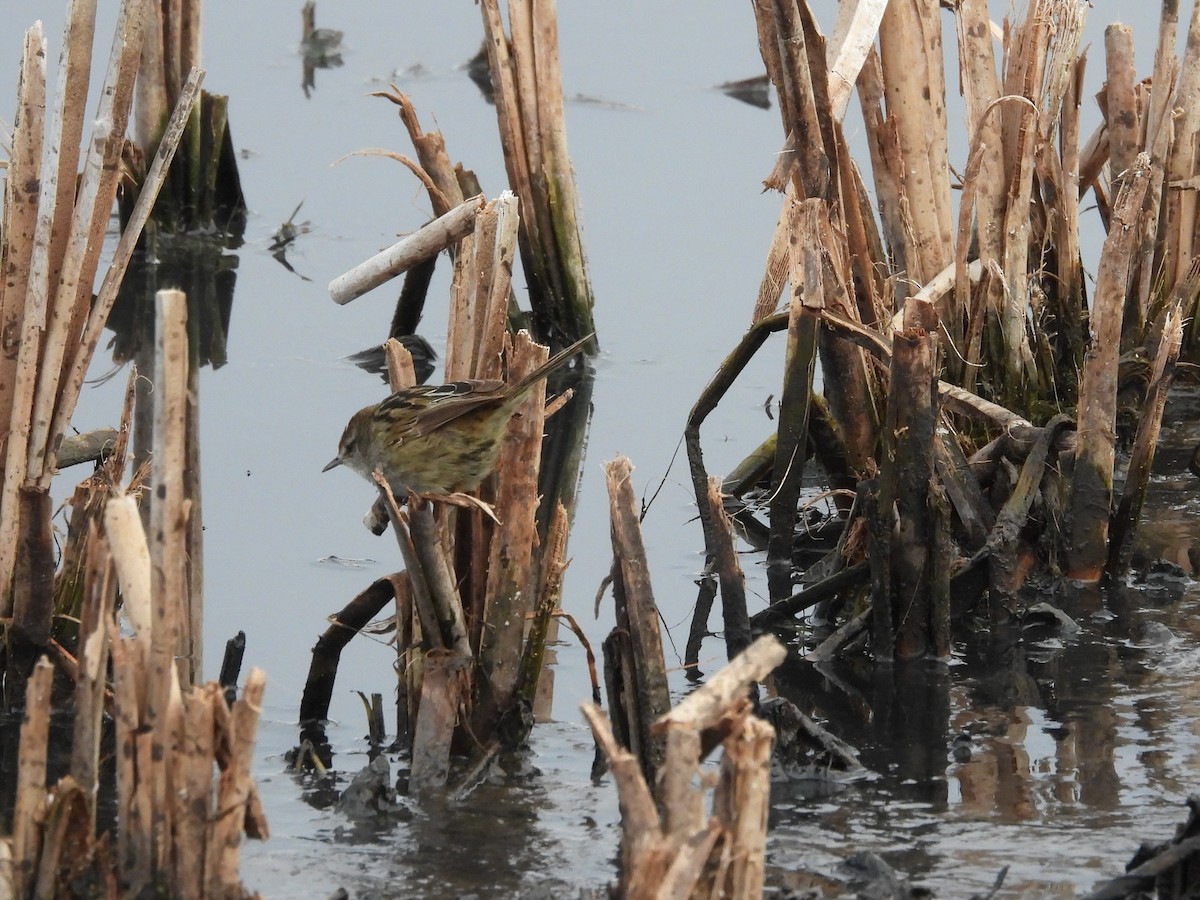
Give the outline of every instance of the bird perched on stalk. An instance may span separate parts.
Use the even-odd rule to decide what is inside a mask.
[[[399,499],[408,492],[438,494],[474,490],[495,468],[507,424],[522,402],[546,377],[564,365],[591,339],[590,335],[568,346],[512,385],[498,380],[467,380],[436,386],[427,385],[403,389],[355,413],[342,433],[337,456],[324,467],[323,472],[343,465],[369,480],[378,468]]]

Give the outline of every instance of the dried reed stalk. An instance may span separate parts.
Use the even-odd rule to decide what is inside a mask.
[[[180,683],[191,685],[200,669],[200,615],[191,605],[186,577],[186,535],[191,499],[184,496],[181,475],[185,468],[185,451],[188,358],[187,299],[181,291],[160,291],[156,296],[156,360],[154,380],[154,462],[150,482],[151,596],[172,599],[153,604],[152,657],[153,666],[179,666]]]
[[[1181,189],[1187,181],[1197,176],[1197,135],[1200,130],[1200,53],[1186,53],[1181,63],[1176,87],[1174,108],[1177,116],[1174,125],[1175,137],[1169,148],[1166,172],[1168,190],[1166,196],[1166,242],[1168,263],[1172,268],[1173,281],[1178,282],[1184,278],[1190,261],[1196,253],[1197,199],[1195,191]],[[1200,47],[1200,3],[1193,2],[1186,41],[1189,47]]]
[[[544,397],[534,394],[525,401],[505,435],[499,469],[504,475],[497,483],[496,504],[506,513],[492,535],[487,573],[485,605],[488,622],[479,642],[480,664],[497,709],[507,709],[516,698],[527,616],[533,615],[538,597],[534,548],[537,543],[536,515],[539,503],[538,486],[545,407]],[[549,357],[548,350],[539,348],[525,332],[515,337],[509,355],[509,379],[516,379],[533,370]]]
[[[791,594],[792,550],[801,480],[805,463],[809,409],[817,357],[817,346],[820,318],[826,295],[819,223],[824,200],[810,199],[792,209],[791,295],[784,381],[781,397],[770,505],[770,535],[767,556],[769,591],[773,602]]]
[[[523,212],[520,245],[523,264],[529,284],[534,320],[539,336],[565,342],[594,333],[593,302],[577,220],[575,186],[567,148],[559,63],[555,0],[509,3],[510,37],[505,35],[498,0],[485,0],[480,4],[501,140],[510,187],[520,199]]]
[[[1000,110],[996,103],[1002,92],[996,69],[987,0],[963,0],[956,17],[963,90],[971,148],[964,179],[955,249],[956,280],[955,291],[956,307],[943,306],[947,337],[958,352],[947,353],[947,366],[954,380],[973,390],[981,354],[981,341],[986,312],[1000,308],[1001,280],[989,277],[973,303],[965,269],[971,240],[970,218],[974,211],[978,258],[986,271],[1000,268],[1004,243],[1003,227],[1005,204],[1004,171]]]
[[[435,215],[442,215],[465,200],[463,188],[448,155],[443,137],[439,131],[427,132],[423,131],[410,99],[393,86],[393,91],[379,94],[400,106],[400,115],[416,151],[421,168],[429,177],[430,197]]]
[[[1148,385],[1145,411],[1141,419],[1131,452],[1127,475],[1119,501],[1113,515],[1107,570],[1109,576],[1118,577],[1127,570],[1133,550],[1133,539],[1149,485],[1151,472],[1165,408],[1183,338],[1183,327],[1180,303],[1169,311],[1153,360]]]
[[[448,779],[453,738],[459,715],[460,705],[469,700],[470,692],[466,682],[468,661],[445,651],[430,651],[424,655],[421,676],[420,698],[414,729],[412,759],[410,774],[410,791],[418,796],[443,788]]]
[[[25,705],[25,716],[21,729],[18,763],[16,799],[14,809],[12,846],[14,882],[17,890],[14,896],[27,896],[32,893],[42,848],[42,831],[45,820],[47,793],[47,755],[52,686],[54,667],[47,659],[43,658],[37,662],[29,679]]]
[[[1067,550],[1068,577],[1084,581],[1098,581],[1107,558],[1109,524],[1114,458],[1118,367],[1124,302],[1141,211],[1151,172],[1151,160],[1141,153],[1125,182],[1114,210],[1112,227],[1101,256],[1091,318],[1092,344],[1086,356],[1081,384],[1078,423],[1079,443],[1070,495],[1070,535]]]
[[[547,540],[541,553],[540,582],[536,595],[538,603],[528,630],[520,666],[520,672],[516,693],[520,700],[534,704],[538,695],[539,685],[549,673],[545,666],[547,647],[554,635],[555,614],[559,609],[562,593],[562,581],[569,562],[566,555],[569,526],[567,510],[560,502],[555,508]]]
[[[449,326],[450,342],[447,347],[445,365],[447,380],[500,377],[512,266],[520,217],[516,195],[506,191],[499,197],[484,204],[476,220],[474,231],[469,240],[464,240],[455,259],[455,270],[452,286]]]
[[[39,184],[38,176],[45,125],[45,71],[46,41],[39,21],[26,32],[17,92],[16,115],[13,125],[12,144],[5,181],[3,243],[3,279],[0,283],[0,324],[3,335],[21,335],[23,310],[29,282],[30,262],[36,237]],[[0,357],[0,383],[13,386],[18,366],[19,344],[10,337],[5,338]],[[12,423],[15,390],[0,391],[0,422]],[[26,382],[23,390],[32,390]]]
[[[893,169],[903,190],[912,248],[905,256],[908,276],[922,283],[944,268],[952,259],[953,234],[951,214],[944,80],[941,43],[940,13],[936,0],[908,0],[900,3],[889,3],[879,30],[880,57],[889,125],[895,130],[899,169]]]
[[[208,831],[204,892],[201,896],[238,896],[244,893],[239,876],[241,838],[243,832],[267,837],[251,774],[257,729],[265,686],[265,672],[253,667],[247,675],[242,697],[233,704],[226,727],[217,733],[218,740],[214,741],[214,756],[221,770],[212,812],[204,816]],[[225,709],[221,692],[210,690],[200,696],[209,698],[214,713],[223,713]],[[198,735],[201,747],[207,748],[202,735]]]
[[[29,250],[29,274],[20,322],[20,341],[8,404],[11,414],[6,450],[3,485],[0,489],[0,615],[11,616],[13,612],[11,589],[19,522],[18,491],[25,478],[41,333],[45,327],[49,271],[48,254],[53,210],[48,208],[56,196],[42,180],[42,192],[39,199],[37,221]],[[37,128],[38,138],[18,132],[14,139],[14,154],[20,146],[30,149],[40,145],[44,96],[45,71],[44,66],[45,40],[37,34],[26,40],[26,60],[22,69],[22,85],[25,89],[25,106],[18,121],[24,120],[27,128]],[[18,161],[27,168],[10,172],[7,181],[10,185],[19,178],[22,184],[38,184],[38,161],[21,157]],[[16,264],[24,260],[25,248],[18,242]],[[41,54],[42,60],[28,60],[29,53]]]
[[[108,628],[116,598],[116,574],[107,542],[101,536],[95,520],[89,522],[88,551],[83,610],[80,626],[77,657],[79,662],[75,691],[75,714],[72,744],[71,773],[87,800],[89,831],[95,831],[96,811],[95,797],[100,783],[99,762],[102,718],[104,711],[109,657]]]

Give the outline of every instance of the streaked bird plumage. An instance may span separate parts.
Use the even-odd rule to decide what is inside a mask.
[[[408,492],[440,494],[474,490],[495,469],[508,421],[528,395],[549,375],[566,364],[591,337],[571,344],[512,385],[500,380],[468,380],[439,385],[425,385],[399,390],[380,402],[359,410],[349,421],[339,442],[338,455],[325,466],[323,472],[343,465],[370,481],[373,471],[380,470],[399,499]]]

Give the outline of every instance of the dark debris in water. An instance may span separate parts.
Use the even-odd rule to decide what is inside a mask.
[[[391,816],[403,810],[392,782],[390,764],[385,754],[379,754],[365,767],[356,774],[340,797],[337,806],[338,810],[349,818],[357,820],[382,816]]]
[[[856,889],[856,896],[865,900],[902,900],[932,897],[933,893],[929,889],[913,885],[901,876],[878,855],[869,851],[862,851],[847,858],[839,867]]]
[[[1134,592],[1141,603],[1159,607],[1171,605],[1180,601],[1186,589],[1192,580],[1181,566],[1164,559],[1156,559],[1144,567],[1136,569],[1131,573],[1127,583],[1128,588]]]

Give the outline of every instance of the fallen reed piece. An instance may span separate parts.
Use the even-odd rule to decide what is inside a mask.
[[[346,304],[412,267],[456,243],[473,230],[476,218],[485,203],[481,195],[469,199],[425,225],[407,237],[332,280],[328,288],[332,299],[340,305]]]

